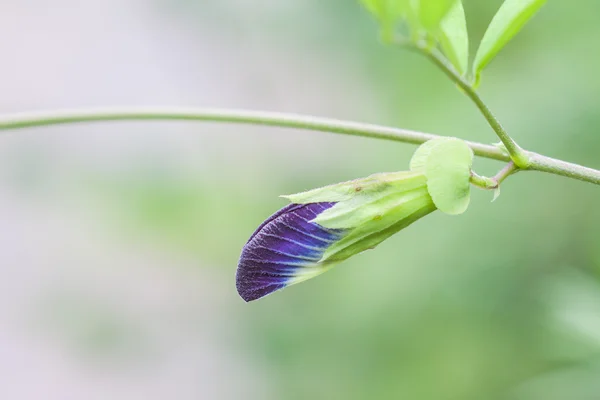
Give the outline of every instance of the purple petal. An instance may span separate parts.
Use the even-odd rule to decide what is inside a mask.
[[[317,264],[328,246],[342,237],[344,233],[342,230],[333,230],[324,228],[317,224],[310,221],[317,217],[320,213],[332,207],[335,203],[323,202],[324,203],[291,204],[281,209],[263,222],[250,238],[243,249],[237,269],[236,282],[238,292],[245,301],[252,301],[283,288],[309,268],[318,268]]]

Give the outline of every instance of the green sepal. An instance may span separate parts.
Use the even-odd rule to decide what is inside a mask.
[[[395,195],[391,195],[379,204],[382,208],[368,220],[353,230],[341,240],[331,245],[324,254],[320,262],[339,262],[365,250],[372,249],[389,237],[426,215],[437,210],[425,186],[414,190]]]
[[[383,179],[393,178],[389,180],[380,180],[380,183],[354,193],[352,198],[338,203],[333,207],[320,214],[314,221],[324,227],[334,229],[344,229],[353,228],[369,222],[378,219],[399,203],[403,202],[406,196],[410,196],[411,194],[419,189],[426,189],[426,179],[425,175],[421,173],[403,172],[402,174],[394,173],[390,176],[382,176]]]
[[[318,202],[338,202],[334,206],[318,215],[313,221],[325,228],[348,231],[346,235],[327,249],[319,262],[327,264],[340,261],[360,252],[374,247],[401,229],[436,209],[427,188],[427,178],[423,172],[402,171],[404,172],[380,173],[364,178],[332,185],[293,195],[283,196],[292,202],[302,204]]]
[[[417,186],[424,183],[424,175],[407,171],[399,171],[401,172],[381,173],[377,173],[367,177],[330,185],[295,194],[280,196],[296,204],[303,204],[319,202],[341,202],[356,198],[364,199],[370,196],[382,195],[390,191],[405,187],[410,184]]]

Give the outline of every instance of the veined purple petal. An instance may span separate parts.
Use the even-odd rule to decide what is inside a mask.
[[[336,203],[328,202],[303,204],[291,204],[278,211],[261,224],[244,246],[237,269],[236,282],[238,292],[245,301],[252,301],[285,287],[296,278],[306,272],[310,268],[318,268],[317,264],[328,246],[342,237],[345,231],[326,229],[311,221],[324,211],[332,207]]]

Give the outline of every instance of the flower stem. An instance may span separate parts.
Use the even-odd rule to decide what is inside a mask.
[[[481,189],[488,190],[492,190],[498,188],[498,182],[491,178],[480,175],[471,170],[470,180],[471,184]]]
[[[470,83],[461,76],[456,70],[437,49],[422,43],[418,43],[413,46],[428,58],[437,66],[454,82],[458,85],[477,107],[506,148],[510,155],[510,157],[517,167],[525,170],[529,165],[530,160],[528,153],[517,144],[509,135]]]
[[[26,112],[0,116],[0,131],[55,125],[108,121],[173,120],[195,121],[248,124],[318,131],[395,141],[414,144],[420,144],[440,136],[427,133],[377,125],[292,114],[242,110],[232,110],[205,108],[147,107],[125,107],[123,108],[99,108],[91,109]],[[600,185],[600,171],[594,169],[552,158],[531,152],[524,152],[530,161],[526,168],[519,167],[518,169],[542,171]],[[496,146],[466,141],[477,156],[503,161],[511,161],[510,157]]]
[[[472,170],[471,173],[470,182],[474,185],[482,189],[491,190],[498,189],[500,184],[509,176],[519,171],[512,160],[504,167],[493,177],[487,177],[479,175]]]

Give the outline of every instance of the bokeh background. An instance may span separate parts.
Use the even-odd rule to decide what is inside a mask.
[[[192,123],[126,123],[122,122],[32,129],[2,133],[0,145],[0,399],[412,399],[598,400],[600,395],[600,190],[592,185],[537,173],[521,173],[503,184],[502,196],[492,204],[491,194],[475,190],[469,212],[459,217],[433,214],[369,252],[356,256],[323,276],[247,305],[236,295],[234,276],[240,249],[258,224],[286,202],[276,196],[380,172],[406,169],[413,147],[403,144],[318,133],[255,127]],[[442,74],[420,56],[380,45],[375,24],[355,1],[207,0],[2,0],[0,7],[0,112],[110,105],[153,105],[231,107],[302,113],[398,126],[485,142],[498,141],[474,107]],[[523,147],[600,169],[600,23],[600,3],[594,0],[551,1],[487,69],[480,92]],[[501,1],[464,0],[473,49]],[[476,169],[491,175],[501,164],[478,159]]]

